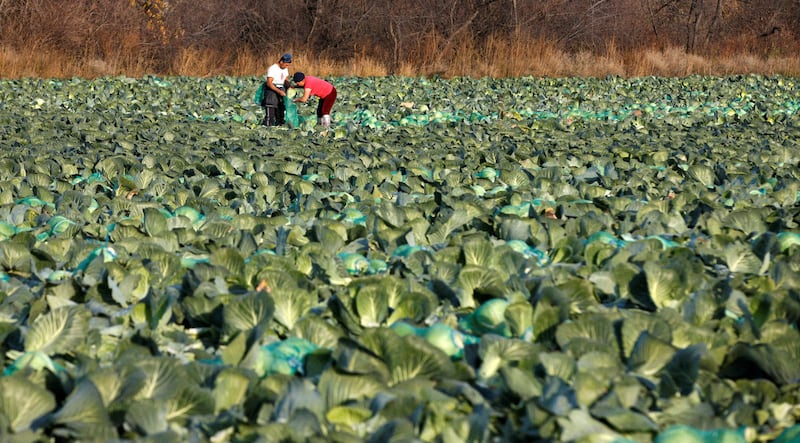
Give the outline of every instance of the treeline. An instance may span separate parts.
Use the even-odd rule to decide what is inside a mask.
[[[32,63],[47,63],[31,54],[62,58],[62,66],[81,61],[101,74],[133,71],[160,74],[187,74],[187,69],[195,75],[238,74],[260,68],[284,51],[336,62],[340,68],[367,61],[378,71],[393,74],[422,74],[447,73],[461,75],[522,74],[505,70],[468,72],[478,65],[464,61],[486,59],[488,64],[516,63],[517,71],[528,69],[549,52],[586,56],[615,54],[622,58],[638,51],[679,51],[688,56],[705,57],[740,54],[763,59],[795,56],[800,48],[800,0],[301,0],[69,0],[0,0],[0,75],[8,76],[15,59]],[[528,59],[524,65],[517,58]]]

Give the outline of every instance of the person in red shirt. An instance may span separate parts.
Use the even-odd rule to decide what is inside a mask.
[[[325,127],[330,127],[331,121],[330,113],[337,96],[336,88],[330,83],[322,79],[312,76],[308,76],[301,72],[295,72],[292,79],[296,86],[304,88],[304,93],[302,97],[293,100],[299,102],[305,103],[312,96],[317,96],[319,100],[316,112],[319,124]]]

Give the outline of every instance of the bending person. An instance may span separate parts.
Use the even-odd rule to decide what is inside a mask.
[[[299,102],[306,103],[311,96],[317,96],[319,100],[316,113],[319,124],[325,127],[330,127],[331,123],[330,113],[337,96],[336,88],[330,83],[317,77],[308,76],[301,72],[295,72],[292,79],[296,86],[304,88],[304,92],[303,96],[294,100],[294,102]]]

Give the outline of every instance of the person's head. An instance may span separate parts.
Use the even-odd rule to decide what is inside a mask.
[[[305,78],[305,74],[302,72],[296,72],[293,74],[292,81],[298,86],[304,86]]]
[[[292,58],[291,54],[287,53],[284,53],[280,58],[278,62],[279,66],[282,68],[288,67],[287,66],[292,63]]]

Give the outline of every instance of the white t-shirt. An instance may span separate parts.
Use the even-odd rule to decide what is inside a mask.
[[[269,67],[267,73],[267,77],[271,77],[273,80],[272,84],[278,87],[283,87],[288,76],[289,75],[288,68],[281,69],[277,63],[275,63]]]

